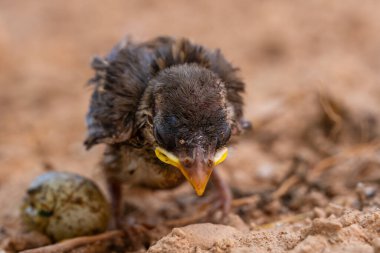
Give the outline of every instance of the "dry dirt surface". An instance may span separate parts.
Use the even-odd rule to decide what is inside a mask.
[[[0,252],[13,252],[46,246],[33,252],[131,252],[133,247],[135,252],[348,252],[380,253],[380,58],[380,1],[364,1],[299,0],[291,1],[167,1],[140,0],[126,1],[24,1],[2,0],[0,6]],[[47,170],[70,171],[92,178],[104,190],[103,178],[98,166],[103,146],[86,152],[82,144],[85,134],[84,119],[91,91],[85,84],[92,74],[88,64],[92,56],[104,54],[126,34],[138,41],[159,35],[185,36],[210,48],[220,48],[228,59],[241,68],[241,74],[247,85],[245,115],[253,124],[253,130],[232,146],[229,158],[219,168],[233,189],[234,197],[232,213],[222,220],[219,212],[207,217],[207,197],[197,198],[188,185],[169,191],[154,192],[138,189],[125,189],[125,221],[136,224],[133,243],[119,231],[111,231],[92,237],[76,238],[53,245],[49,238],[35,232],[23,233],[19,219],[19,208],[25,191],[32,179]]]

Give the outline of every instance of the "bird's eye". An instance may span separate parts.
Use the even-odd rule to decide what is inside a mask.
[[[163,141],[164,139],[162,135],[158,129],[158,127],[154,127],[154,136],[157,142],[161,145],[163,145],[164,141]]]
[[[165,148],[165,149],[170,150],[174,148],[175,144],[174,136],[167,128],[160,126],[155,126],[154,129],[154,136],[159,145]]]
[[[230,138],[231,134],[231,129],[230,127],[226,127],[222,133],[220,135],[217,140],[217,147],[219,147],[223,146],[227,143]]]

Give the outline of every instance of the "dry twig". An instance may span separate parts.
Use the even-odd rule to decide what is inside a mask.
[[[352,157],[356,157],[364,154],[367,155],[374,152],[379,149],[380,149],[380,141],[375,141],[373,142],[359,145],[351,147],[335,155],[326,158],[322,160],[313,167],[309,178],[317,178],[328,169],[335,165],[342,160],[346,160],[348,158]]]
[[[63,241],[56,244],[51,245],[29,250],[22,251],[19,253],[62,253],[69,252],[77,248],[102,242],[111,240],[120,239],[124,236],[123,232],[119,230],[115,230],[113,231],[109,231],[98,235],[90,236],[79,237]]]
[[[312,212],[308,212],[304,213],[288,216],[274,222],[268,223],[258,226],[259,229],[267,229],[275,227],[280,225],[285,224],[293,223],[303,221],[308,218],[312,216]]]

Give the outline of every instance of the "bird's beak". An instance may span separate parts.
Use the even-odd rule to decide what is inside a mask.
[[[158,146],[155,150],[156,156],[163,162],[171,165],[179,169],[195,190],[198,196],[203,195],[211,174],[215,166],[223,162],[226,158],[228,154],[228,150],[226,147],[221,149],[216,153],[214,157],[212,166],[209,166],[204,163],[200,156],[196,156],[194,163],[189,167],[185,168],[181,163],[179,158],[172,153]]]

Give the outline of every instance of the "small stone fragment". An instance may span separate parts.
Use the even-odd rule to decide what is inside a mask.
[[[335,233],[341,229],[342,228],[342,224],[335,220],[323,218],[317,218],[313,220],[312,225],[312,232],[315,234],[330,234]]]
[[[380,237],[378,237],[376,238],[372,241],[372,243],[374,251],[374,253],[380,253]]]

